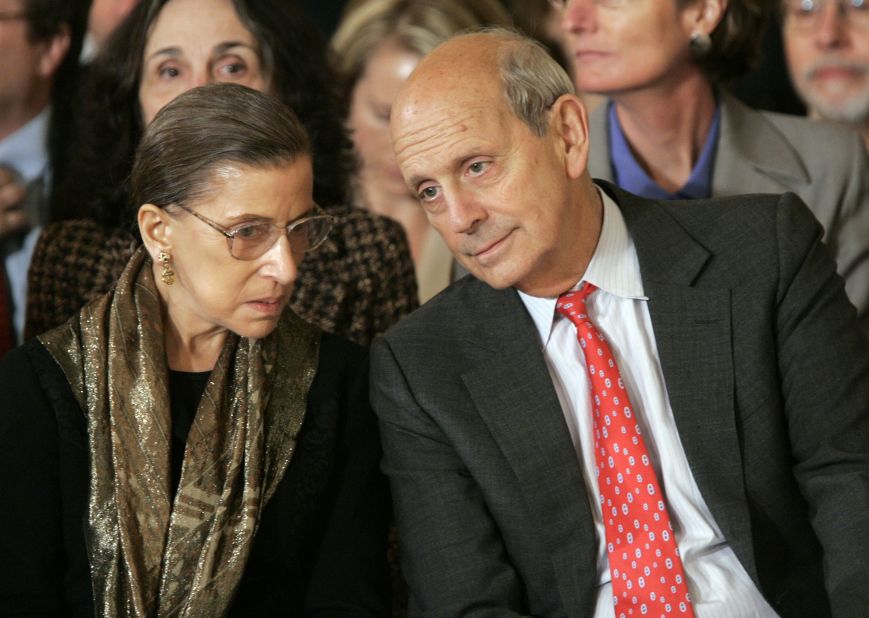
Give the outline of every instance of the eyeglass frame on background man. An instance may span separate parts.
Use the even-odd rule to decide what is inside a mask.
[[[869,27],[869,1],[865,0],[783,0],[781,4],[782,16],[788,25],[804,30],[813,29],[817,27],[827,5],[834,2],[837,6],[838,14],[849,24],[861,27]]]

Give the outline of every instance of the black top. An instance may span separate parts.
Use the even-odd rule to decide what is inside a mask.
[[[318,370],[308,395],[308,409],[291,463],[261,518],[246,570],[229,614],[235,616],[379,616],[388,614],[388,580],[385,551],[389,504],[385,482],[378,470],[380,451],[376,423],[367,401],[367,355],[361,348],[329,335],[323,335]],[[0,365],[0,490],[3,502],[0,517],[0,615],[55,616],[94,616],[85,537],[89,478],[86,420],[60,368],[43,346],[35,340],[9,353]],[[174,441],[182,444],[208,375],[173,373],[170,384],[173,403],[173,475],[176,461]]]
[[[207,384],[211,372],[188,372],[169,370],[169,393],[171,412],[171,433],[172,437],[170,458],[172,499],[174,499],[179,484],[183,459],[187,437],[195,417],[198,406]]]

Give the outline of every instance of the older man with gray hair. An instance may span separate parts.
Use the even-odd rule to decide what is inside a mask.
[[[394,149],[405,180],[447,245],[471,274],[453,285],[373,343],[371,399],[380,418],[385,471],[391,479],[403,564],[411,590],[412,616],[763,616],[861,616],[869,605],[869,526],[869,346],[821,238],[822,230],[803,203],[792,194],[665,202],[639,198],[589,176],[588,115],[565,74],[537,44],[510,32],[492,31],[455,37],[423,59],[394,103],[391,122]]]
[[[858,131],[869,149],[869,4],[864,0],[783,0],[783,41],[792,80],[798,92],[808,106],[811,116],[851,125]]]

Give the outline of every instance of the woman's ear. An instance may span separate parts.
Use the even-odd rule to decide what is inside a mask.
[[[553,134],[559,150],[564,158],[565,170],[570,178],[577,179],[585,173],[588,164],[589,144],[588,116],[585,106],[577,96],[570,94],[566,94],[559,97],[552,106],[550,122],[550,130]]]
[[[137,215],[137,221],[141,237],[152,259],[156,261],[158,255],[161,251],[172,254],[172,220],[165,210],[153,204],[144,204],[139,209]]]
[[[683,17],[685,28],[690,38],[703,37],[709,37],[716,28],[723,18],[728,5],[728,0],[695,0],[695,2],[686,6],[683,10]]]

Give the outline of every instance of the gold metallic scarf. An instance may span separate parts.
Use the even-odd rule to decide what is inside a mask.
[[[66,324],[38,338],[62,368],[87,418],[90,461],[90,480],[87,541],[97,616],[220,616],[226,612],[243,573],[262,510],[274,492],[291,459],[306,410],[306,398],[318,363],[319,333],[287,310],[273,333],[261,341],[229,335],[200,402],[187,442],[178,490],[172,501],[170,460],[171,428],[168,375],[160,304],[147,252],[141,249],[133,255],[113,291],[90,304]]]

